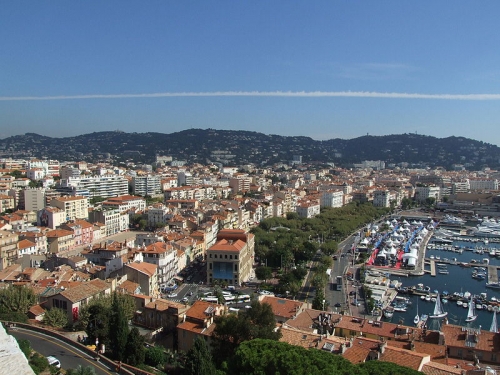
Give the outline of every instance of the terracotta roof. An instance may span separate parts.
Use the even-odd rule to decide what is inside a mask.
[[[36,244],[29,240],[26,239],[19,241],[17,244],[19,250],[21,250],[36,246]]]
[[[425,374],[428,375],[458,375],[462,374],[463,369],[452,366],[451,366],[440,363],[433,362],[429,362],[423,366],[421,371]]]
[[[222,251],[239,252],[243,249],[246,244],[246,243],[240,240],[233,241],[229,241],[225,239],[223,239],[217,242],[211,247],[206,251]]]
[[[288,299],[271,296],[265,296],[261,299],[261,303],[268,303],[271,307],[275,316],[282,317],[288,319],[290,319],[297,315],[305,305],[305,303]]]
[[[94,279],[94,280],[87,282],[81,284],[77,286],[64,291],[59,294],[63,296],[72,302],[75,303],[88,298],[97,294],[111,287],[109,284],[102,280]]]
[[[157,265],[145,262],[135,262],[125,265],[130,268],[134,269],[149,276],[149,277],[153,276],[156,272],[157,268]]]

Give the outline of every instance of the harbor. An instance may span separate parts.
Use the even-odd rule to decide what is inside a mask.
[[[498,270],[500,266],[500,238],[486,238],[471,236],[470,231],[463,228],[456,230],[443,229],[431,220],[427,223],[418,222],[414,225],[393,221],[390,234],[378,241],[375,249],[366,265],[365,286],[371,290],[372,296],[376,302],[376,307],[372,313],[375,318],[407,325],[426,325],[431,329],[439,329],[440,324],[447,323],[478,328],[489,329],[496,317],[495,311],[500,307],[500,286],[498,278]],[[383,247],[387,248],[387,241],[393,247],[394,233],[398,234],[398,228],[408,228],[401,247],[395,251],[391,249],[394,261],[384,262],[377,259]],[[438,304],[442,314],[434,315]],[[405,260],[412,259],[409,267]],[[413,252],[415,258],[407,257]],[[429,318],[429,316],[439,316],[440,318]]]

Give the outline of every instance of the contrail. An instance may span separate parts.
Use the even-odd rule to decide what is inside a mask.
[[[403,99],[428,99],[451,100],[475,100],[479,101],[494,100],[500,100],[500,94],[433,94],[411,93],[392,93],[376,92],[354,91],[339,91],[337,92],[321,91],[217,91],[215,92],[173,92],[153,93],[131,94],[99,94],[77,95],[41,96],[6,96],[0,97],[0,101],[26,101],[49,100],[66,100],[89,99],[112,99],[145,98],[180,97],[307,97],[311,98],[332,97],[374,98]]]

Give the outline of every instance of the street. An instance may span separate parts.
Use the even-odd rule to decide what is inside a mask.
[[[30,341],[32,349],[44,356],[52,355],[60,361],[62,369],[75,369],[80,365],[83,367],[92,366],[98,375],[108,375],[115,374],[115,372],[110,370],[99,362],[97,362],[86,354],[71,346],[62,341],[61,341],[40,333],[20,328],[9,329],[9,334],[19,339],[25,339]]]

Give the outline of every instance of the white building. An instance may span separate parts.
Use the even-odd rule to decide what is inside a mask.
[[[103,176],[79,177],[65,179],[61,179],[59,184],[56,190],[68,193],[72,195],[78,194],[90,198],[96,197],[107,198],[125,195],[128,195],[128,181],[123,176],[109,175],[105,175]]]
[[[132,179],[132,189],[134,194],[144,196],[155,196],[161,194],[161,180],[160,176],[154,175],[148,175],[146,176],[134,176]]]
[[[373,200],[373,205],[376,207],[390,207],[391,195],[389,191],[385,189],[383,190],[376,190],[374,191]]]
[[[498,190],[499,188],[498,180],[496,179],[486,179],[476,178],[472,178],[468,180],[470,185],[470,190]]]
[[[78,196],[64,196],[66,197],[53,198],[50,203],[51,207],[56,207],[60,209],[65,211],[66,215],[66,221],[72,220],[83,219],[87,220],[89,216],[88,208],[89,208],[88,200],[86,197]]]
[[[100,209],[90,211],[89,216],[89,220],[93,223],[99,222],[105,224],[105,234],[101,234],[105,236],[109,236],[121,232],[125,231],[129,229],[129,215],[125,213],[121,213],[115,209]]]
[[[429,198],[434,198],[436,203],[440,200],[441,196],[441,188],[437,186],[419,186],[415,187],[415,200],[419,202],[424,202]]]
[[[320,201],[321,208],[322,207],[342,207],[343,205],[343,196],[344,194],[342,190],[330,190],[328,191],[324,191],[321,196]]]
[[[25,210],[30,211],[37,211],[41,210],[46,206],[45,197],[45,189],[41,188],[30,188],[23,190],[24,196],[24,200]]]
[[[157,265],[157,279],[159,285],[165,285],[179,272],[178,265],[177,250],[172,247],[172,245],[162,242],[156,242],[142,249],[141,252],[143,256],[143,261],[149,263]]]

